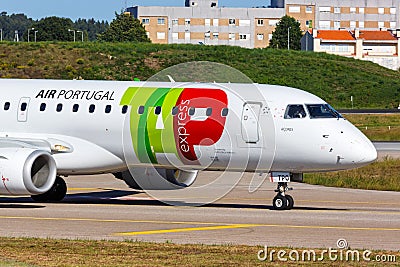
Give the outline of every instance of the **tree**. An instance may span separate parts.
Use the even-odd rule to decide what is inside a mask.
[[[49,17],[42,19],[36,23],[32,24],[32,28],[38,31],[37,34],[37,41],[73,41],[73,33],[68,31],[68,29],[74,30],[74,25],[70,18],[61,18],[53,16],[54,17]]]
[[[119,14],[115,13],[116,17],[110,24],[104,33],[98,35],[98,41],[115,42],[150,42],[149,38],[147,37],[145,28],[139,20],[135,18],[128,14],[123,13]]]
[[[300,50],[301,46],[300,39],[301,41],[302,33],[300,28],[300,24],[295,18],[286,15],[286,16],[282,17],[280,21],[277,23],[275,31],[272,34],[272,38],[269,47],[273,48],[282,49],[288,49],[288,32],[289,34],[289,45],[290,49],[295,50]]]

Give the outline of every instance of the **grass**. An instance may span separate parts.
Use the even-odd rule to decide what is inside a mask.
[[[326,186],[347,188],[375,190],[396,191],[400,191],[400,160],[398,159],[385,158],[384,160],[378,161],[367,166],[358,169],[334,172],[305,174],[304,181],[306,183]]]
[[[35,43],[24,43],[2,42],[0,46],[0,77],[7,78],[34,78],[71,79],[76,78],[101,80],[132,80],[136,77],[144,81],[161,70],[180,63],[195,61],[208,61],[222,63],[237,69],[245,74],[255,82],[290,86],[306,90],[323,98],[337,108],[350,108],[350,96],[354,96],[354,107],[359,108],[393,108],[398,106],[400,102],[400,72],[389,70],[373,63],[322,53],[268,49],[247,49],[238,47],[222,46],[137,44],[125,43],[112,44],[108,43],[57,43],[53,42]]]
[[[0,261],[0,266],[83,266],[87,267],[94,266],[178,266],[182,267],[207,266],[281,266],[282,262],[277,261],[272,262],[266,261],[262,262],[257,259],[257,252],[264,247],[258,246],[228,245],[217,246],[207,245],[182,245],[167,243],[124,242],[106,241],[55,240],[51,239],[17,238],[0,238],[0,251],[3,255]],[[374,266],[374,262],[335,262],[331,262],[326,256],[324,261],[316,264],[322,266],[327,263],[332,266]],[[375,251],[370,255],[392,255],[399,259],[400,252],[380,251]],[[289,252],[293,248],[269,248],[277,251],[283,249]],[[301,262],[302,266],[312,266],[316,265],[309,262]],[[297,265],[297,262],[285,262],[285,265]],[[317,256],[321,254],[321,249],[316,249]]]
[[[345,116],[345,117],[356,126],[370,139],[376,141],[400,141],[400,114],[349,114]]]

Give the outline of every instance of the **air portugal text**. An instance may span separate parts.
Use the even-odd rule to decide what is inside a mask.
[[[35,98],[44,99],[53,99],[74,100],[92,100],[101,101],[105,100],[110,101],[114,100],[114,91],[92,90],[60,90],[47,89],[43,90],[40,90],[38,94],[37,94]]]
[[[194,146],[210,146],[219,141],[223,133],[226,120],[226,116],[222,116],[221,111],[227,108],[228,104],[227,96],[225,92],[219,89],[187,88],[128,88],[123,97],[120,104],[132,106],[130,124],[132,140],[135,152],[140,162],[158,164],[157,153],[171,153],[177,155],[180,160],[185,164],[199,165],[198,159]],[[200,119],[196,119],[196,111],[206,109],[212,110],[207,116]]]

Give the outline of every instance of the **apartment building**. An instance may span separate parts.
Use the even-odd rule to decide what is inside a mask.
[[[250,48],[266,47],[268,44],[277,23],[281,17],[285,15],[284,9],[266,8],[227,8],[218,6],[218,0],[187,0],[184,7],[161,7],[153,6],[151,7],[139,6],[132,7],[127,9],[134,17],[139,19],[145,27],[152,42],[157,43],[181,44],[185,43],[215,45],[229,45]]]
[[[385,29],[377,30],[367,30],[361,29],[350,30],[346,29],[336,30],[318,30],[314,29],[306,32],[301,41],[302,45],[302,50],[327,53],[364,60],[371,61],[387,68],[395,70],[399,69],[400,65],[400,31],[394,31],[392,32]]]
[[[143,23],[153,43],[176,44],[185,43],[215,45],[230,45],[251,48],[263,48],[268,46],[277,22],[285,15],[292,16],[298,20],[304,33],[310,28],[325,29],[379,29],[383,28],[394,29],[400,26],[398,13],[400,0],[296,0],[272,0],[270,7],[241,8],[219,7],[218,0],[185,0],[185,5],[181,7],[135,6],[126,10]]]

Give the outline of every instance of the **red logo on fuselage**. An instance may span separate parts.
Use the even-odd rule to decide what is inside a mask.
[[[198,160],[194,147],[195,146],[210,146],[216,143],[221,138],[227,118],[221,115],[223,109],[227,108],[228,101],[226,93],[224,91],[216,89],[207,89],[185,88],[178,99],[177,104],[178,113],[174,118],[174,130],[177,149],[181,159],[185,159],[189,161],[194,161]],[[196,110],[207,110],[206,115],[199,119],[196,119]],[[193,114],[189,114],[192,109]]]

